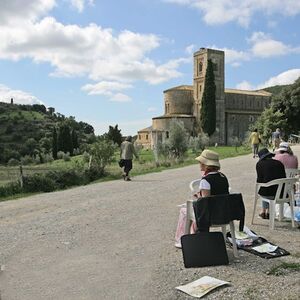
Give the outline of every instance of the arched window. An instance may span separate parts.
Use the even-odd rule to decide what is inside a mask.
[[[249,117],[249,121],[252,122],[254,122],[254,118],[251,114]]]
[[[198,68],[199,72],[200,73],[201,73],[203,69],[203,64],[201,61],[199,64],[199,70]]]
[[[169,133],[170,132],[166,131],[166,136],[167,140],[169,137]]]

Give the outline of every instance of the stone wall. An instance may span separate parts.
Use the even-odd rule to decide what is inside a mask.
[[[192,87],[189,89],[179,89],[181,88],[176,89],[176,88],[164,91],[165,113],[165,115],[180,114],[192,115],[193,105],[193,91]]]

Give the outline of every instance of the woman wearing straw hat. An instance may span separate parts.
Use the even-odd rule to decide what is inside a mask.
[[[194,195],[195,199],[202,197],[208,197],[206,196],[225,194],[229,194],[229,186],[228,181],[225,175],[219,171],[220,169],[219,155],[216,152],[205,149],[196,159],[200,164],[200,169],[202,174],[202,178],[199,185],[199,192]],[[184,233],[185,229],[186,217],[186,207],[181,207],[180,212],[176,233],[175,238],[176,241],[175,244],[176,247],[181,248],[180,238]],[[197,224],[193,223],[191,229],[191,233],[194,233],[196,229],[196,225]]]

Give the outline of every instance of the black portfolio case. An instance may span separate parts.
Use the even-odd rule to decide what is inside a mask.
[[[219,265],[224,265],[228,264],[228,257],[225,244],[224,238],[222,232],[201,232],[194,234],[190,234],[182,236],[181,240],[184,264],[186,268],[195,267],[199,267]]]

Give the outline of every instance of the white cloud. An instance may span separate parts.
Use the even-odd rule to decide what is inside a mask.
[[[237,87],[235,88],[242,90],[253,90],[256,88],[247,81],[243,81],[241,82],[235,86]]]
[[[0,19],[0,24],[14,25],[31,21],[35,21],[42,16],[47,14],[47,12],[51,10],[56,4],[56,0],[21,0],[23,1],[17,0],[1,0]]]
[[[153,112],[157,111],[157,108],[155,107],[150,107],[146,110],[149,112]]]
[[[290,69],[290,70],[283,72],[276,76],[272,77],[266,81],[264,83],[257,86],[257,89],[261,89],[266,87],[278,85],[282,85],[291,84],[295,82],[300,76],[300,69]]]
[[[133,100],[129,97],[129,96],[122,93],[117,93],[113,95],[110,99],[110,101],[119,102],[129,102]]]
[[[86,4],[87,5],[94,5],[94,0],[68,0],[70,1],[72,6],[76,8],[79,11],[77,12],[82,12],[84,9]]]
[[[87,91],[89,95],[106,95],[110,96],[116,91],[120,91],[124,89],[132,88],[132,85],[118,82],[115,82],[103,81],[96,84],[88,84],[82,87],[82,90]]]
[[[91,24],[87,26],[83,27],[76,25],[65,25],[50,17],[45,17],[38,21],[29,21],[22,24],[8,24],[0,25],[0,59],[18,60],[26,58],[31,59],[37,63],[44,62],[50,63],[54,69],[50,76],[86,76],[95,81],[105,81],[132,82],[138,80],[142,80],[152,84],[158,84],[180,76],[182,74],[178,71],[179,65],[190,61],[185,58],[174,59],[162,64],[157,63],[148,57],[148,53],[160,46],[161,39],[157,36],[153,34],[142,34],[125,30],[119,33],[115,33],[111,28],[103,28],[95,24]]]
[[[243,81],[235,86],[237,89],[246,90],[257,90],[272,86],[278,85],[282,85],[293,84],[300,76],[300,69],[291,69],[277,75],[273,77],[272,77],[263,83],[256,86],[247,81]]]
[[[36,97],[32,95],[29,93],[19,90],[14,90],[2,84],[0,84],[0,102],[3,102],[10,103],[12,97],[15,104],[26,104],[30,105],[35,104],[43,104],[43,102]]]
[[[212,25],[223,24],[229,22],[236,22],[243,26],[248,26],[252,17],[261,12],[269,17],[278,14],[286,16],[293,16],[300,13],[300,2],[293,0],[242,0],[244,1],[238,0],[162,0],[165,2],[173,3],[182,5],[197,9],[203,14],[203,19],[207,24]]]
[[[190,45],[185,48],[185,53],[189,55],[193,54],[193,53],[195,50],[195,45],[193,44]]]
[[[275,40],[270,37],[266,34],[262,32],[254,32],[249,40],[249,42],[253,44],[252,48],[251,50],[254,56],[261,57],[268,57],[284,55],[288,54],[291,52],[295,51],[296,48],[292,48],[291,46],[286,45],[280,41]]]

